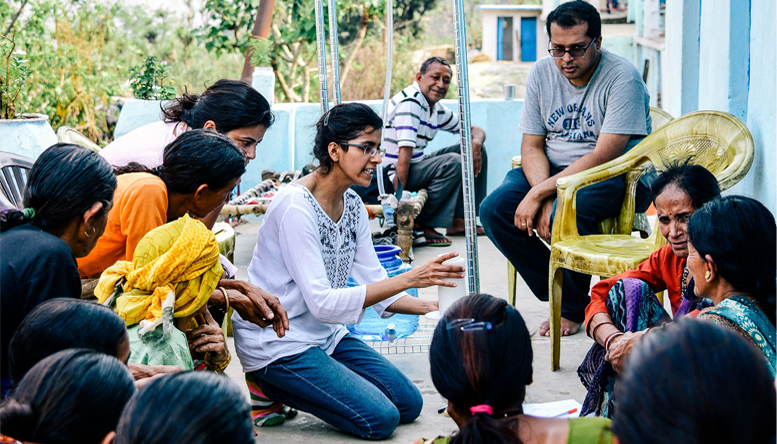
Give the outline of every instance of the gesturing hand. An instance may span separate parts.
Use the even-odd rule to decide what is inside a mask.
[[[255,285],[245,281],[233,280],[221,280],[219,285],[229,290],[230,305],[237,311],[244,320],[251,322],[261,327],[265,327],[271,324],[278,337],[283,337],[289,328],[289,322],[287,313],[276,296],[270,294]]]
[[[447,265],[442,263],[459,255],[455,252],[450,252],[442,255],[428,262],[405,273],[410,280],[409,288],[424,288],[436,285],[451,287],[456,287],[455,283],[441,280],[445,278],[451,278],[455,279],[464,278],[464,267],[455,265]]]
[[[198,353],[204,353],[209,352],[211,357],[210,361],[215,364],[221,363],[229,358],[229,354],[221,327],[218,324],[212,317],[206,308],[203,313],[204,324],[186,332],[187,337],[189,344],[190,351]]]

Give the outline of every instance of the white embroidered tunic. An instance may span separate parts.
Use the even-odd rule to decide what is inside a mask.
[[[380,264],[372,244],[368,216],[360,197],[350,189],[345,192],[343,214],[338,222],[332,221],[306,187],[290,183],[275,196],[259,230],[258,240],[248,269],[249,281],[278,298],[288,314],[290,327],[283,338],[278,338],[271,326],[263,328],[243,320],[237,312],[232,316],[236,351],[245,372],[261,369],[280,358],[297,354],[311,347],[319,347],[330,355],[348,330],[342,325],[361,322],[366,294],[366,285],[386,279],[388,274]],[[392,316],[385,309],[406,293],[402,292],[372,306],[383,317]],[[345,288],[349,274],[360,286]]]

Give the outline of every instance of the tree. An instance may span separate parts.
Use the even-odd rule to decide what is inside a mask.
[[[314,0],[277,0],[269,38],[273,41],[271,64],[275,74],[278,88],[287,101],[309,101],[311,86],[317,86],[316,47]],[[249,19],[255,16],[260,0],[206,0],[203,14],[209,18],[201,33],[207,49],[218,54],[225,52],[239,52],[245,54],[248,49],[249,30],[252,24]],[[386,0],[337,0],[338,16],[338,42],[344,50],[340,55],[341,83],[345,82],[351,72],[357,54],[370,34],[381,39],[385,33],[383,22]],[[403,29],[408,30],[414,35],[421,31],[420,16],[433,7],[437,0],[395,0],[396,26],[394,32]]]

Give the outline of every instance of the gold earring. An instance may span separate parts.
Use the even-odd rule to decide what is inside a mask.
[[[709,270],[705,272],[705,279],[709,280],[711,275],[711,273]]]
[[[89,238],[96,233],[96,229],[97,228],[93,227],[91,236],[85,229],[84,233],[87,238]]]

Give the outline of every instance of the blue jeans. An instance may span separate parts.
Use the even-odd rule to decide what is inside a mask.
[[[528,232],[518,229],[514,224],[515,210],[531,188],[521,168],[517,168],[509,171],[503,183],[492,193],[488,195],[481,205],[480,212],[481,222],[489,238],[513,265],[537,298],[543,301],[549,301],[548,291],[550,250],[537,236],[528,236]],[[625,189],[624,176],[619,176],[584,188],[577,192],[577,216],[578,230],[581,235],[589,235],[598,233],[598,221],[619,215]],[[584,319],[584,311],[589,302],[590,276],[581,273],[564,270],[563,277],[561,317],[580,324]],[[645,187],[640,184],[637,200],[637,205],[643,212],[646,207]],[[562,170],[551,167],[551,177]],[[551,228],[555,209],[555,203],[551,219]]]
[[[254,373],[263,392],[270,398],[311,414],[344,431],[366,439],[384,439],[391,435],[399,423],[407,423],[416,419],[422,410],[423,400],[418,388],[397,368],[385,358],[362,341],[348,334],[341,341],[330,357],[317,346],[296,355],[282,358]]]

